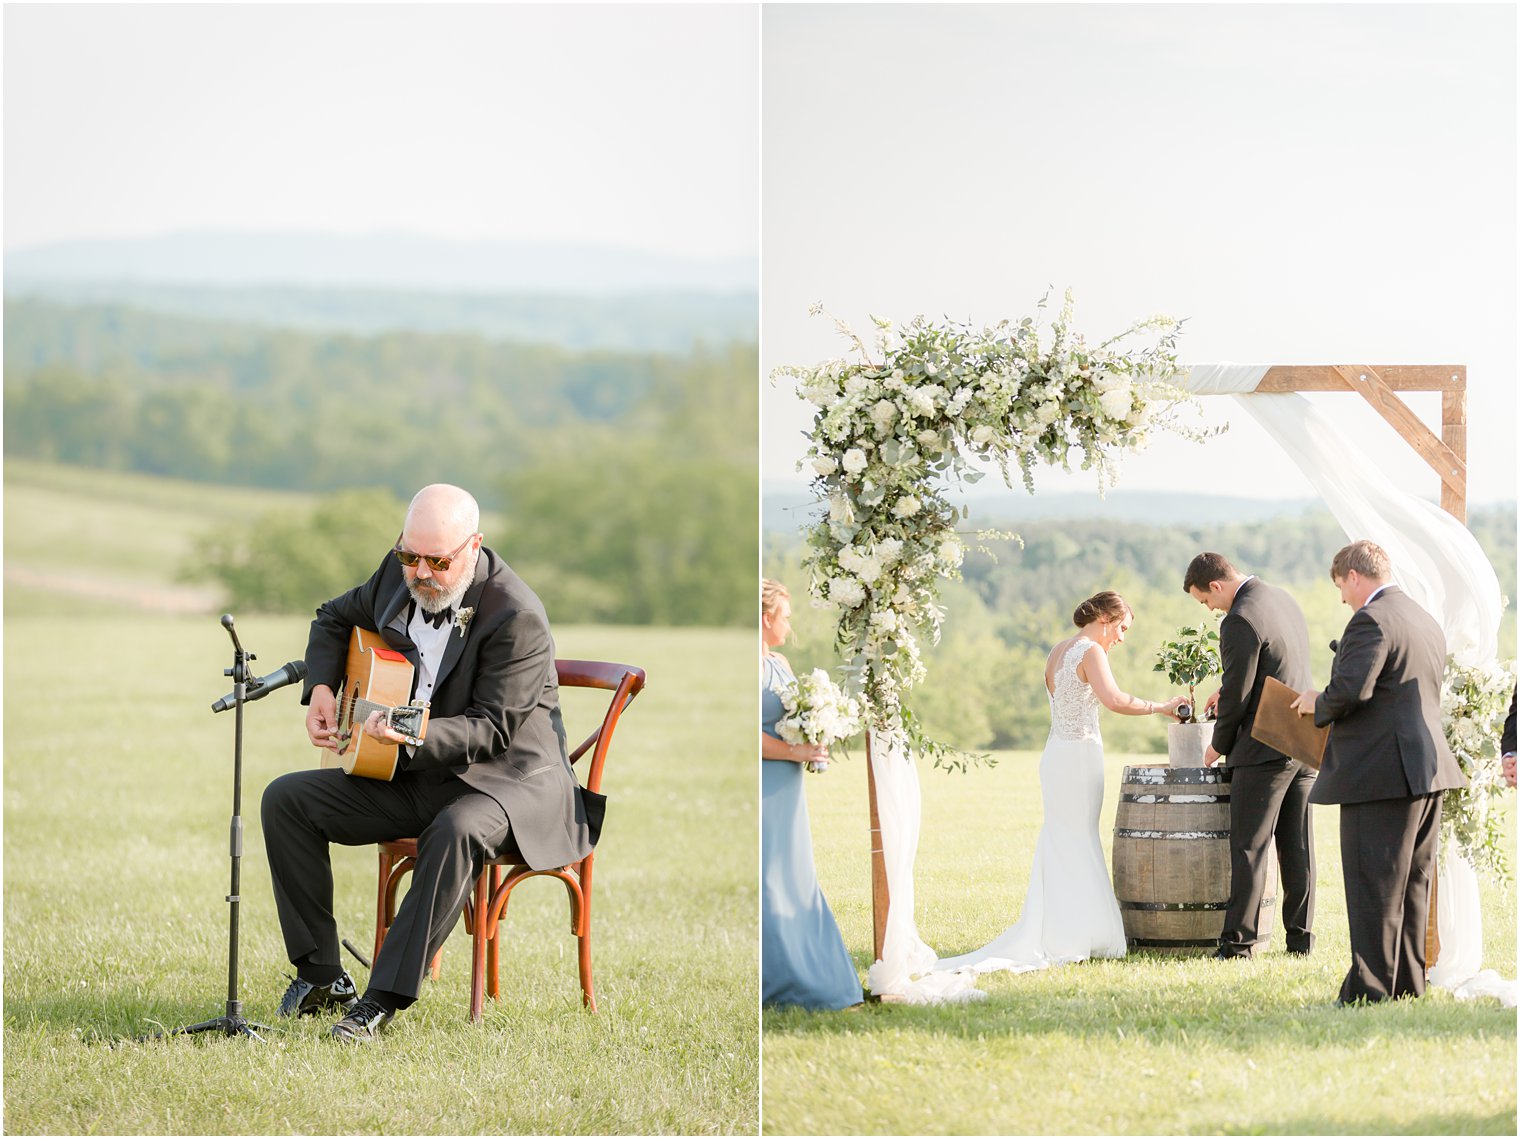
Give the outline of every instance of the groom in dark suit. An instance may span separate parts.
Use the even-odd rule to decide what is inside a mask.
[[[1283,915],[1288,953],[1307,955],[1313,947],[1315,865],[1309,797],[1315,772],[1253,738],[1251,732],[1266,677],[1273,677],[1296,691],[1310,682],[1307,624],[1300,608],[1286,591],[1240,572],[1220,554],[1206,551],[1193,559],[1185,574],[1184,589],[1205,607],[1224,614],[1220,624],[1221,688],[1207,701],[1217,718],[1205,762],[1211,764],[1225,755],[1230,776],[1231,854],[1231,891],[1217,958],[1249,958],[1265,938],[1259,928],[1261,905],[1267,887],[1268,851],[1275,842],[1283,885]]]
[[[329,1007],[347,1012],[331,1031],[340,1040],[367,1042],[417,997],[426,967],[457,921],[464,901],[485,859],[505,855],[538,869],[562,866],[584,857],[596,840],[604,803],[578,785],[567,759],[552,641],[546,614],[538,598],[481,538],[476,500],[458,487],[433,484],[413,498],[396,544],[367,582],[318,608],[306,651],[306,728],[313,745],[338,752],[336,693],[342,682],[352,629],[376,631],[414,666],[413,699],[431,701],[424,742],[402,747],[400,769],[390,782],[346,775],[338,766],[294,772],[273,780],[263,796],[262,822],[279,918],[289,958],[297,970],[278,1010],[284,1016],[312,1014]],[[333,912],[329,844],[360,845],[418,835],[418,855],[411,885],[378,954],[362,999],[343,967]],[[386,743],[406,743],[376,712],[362,731]]]
[[[1313,714],[1316,726],[1331,725],[1321,773],[1311,797],[1314,803],[1341,804],[1341,845],[1352,959],[1338,998],[1340,1004],[1423,994],[1426,981],[1425,942],[1440,826],[1442,792],[1467,783],[1444,738],[1439,701],[1447,653],[1440,624],[1391,581],[1391,566],[1384,550],[1364,539],[1344,547],[1333,558],[1330,573],[1343,601],[1355,611],[1341,638],[1325,691],[1304,690],[1293,706],[1302,714]]]

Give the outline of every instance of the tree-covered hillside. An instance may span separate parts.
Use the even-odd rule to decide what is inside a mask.
[[[330,492],[385,491],[400,503],[427,481],[451,481],[472,489],[487,509],[503,512],[516,566],[538,570],[534,584],[563,619],[694,624],[748,624],[753,616],[757,483],[757,357],[753,343],[731,342],[678,354],[575,350],[458,334],[389,333],[369,336],[278,329],[109,308],[59,306],[31,302],[6,304],[4,431],[6,456],[219,484]],[[268,528],[222,533],[204,556],[248,580],[254,533],[284,549],[321,539],[321,511]],[[259,606],[301,608],[307,601],[263,596]]]
[[[6,298],[21,307],[43,302],[102,311],[123,310],[278,328],[374,335],[384,332],[471,333],[493,339],[556,345],[572,349],[685,352],[695,343],[715,344],[754,340],[757,302],[754,292],[631,292],[597,295],[515,291],[427,291],[376,288],[251,285],[202,286],[134,281],[45,282],[14,285],[7,280]]]

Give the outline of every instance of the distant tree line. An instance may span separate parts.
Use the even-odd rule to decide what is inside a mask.
[[[1050,646],[1073,631],[1070,614],[1081,600],[1102,589],[1118,589],[1136,610],[1135,626],[1110,659],[1120,686],[1149,699],[1170,695],[1164,675],[1152,671],[1160,642],[1183,626],[1209,619],[1209,614],[1181,590],[1187,561],[1203,549],[1221,552],[1242,570],[1287,588],[1301,603],[1310,626],[1311,663],[1317,684],[1327,681],[1332,657],[1327,643],[1339,635],[1349,617],[1327,575],[1331,557],[1347,540],[1327,511],[1314,510],[1300,516],[1206,529],[1097,521],[1028,521],[1015,527],[1024,542],[991,542],[992,552],[968,554],[962,580],[946,583],[943,600],[947,613],[941,643],[923,648],[928,675],[909,700],[930,736],[966,749],[1042,747],[1050,725],[1042,673]],[[793,595],[794,643],[784,650],[795,668],[837,666],[831,611],[810,606],[799,538],[769,533],[764,556],[765,574],[788,584]],[[1516,532],[1513,506],[1473,510],[1468,524],[1496,568],[1503,593],[1512,592],[1516,578]],[[1112,751],[1164,751],[1164,728],[1156,718],[1103,715],[1103,734]],[[1500,655],[1509,659],[1515,652],[1515,614],[1511,597],[1500,629]],[[1219,684],[1214,676],[1201,689],[1211,693]]]
[[[639,292],[635,294],[569,295],[560,293],[407,291],[391,289],[246,285],[207,287],[133,281],[64,282],[34,281],[21,286],[26,296],[64,305],[143,310],[219,322],[250,322],[272,328],[341,331],[368,336],[399,328],[428,333],[475,333],[493,339],[559,345],[573,349],[609,348],[684,353],[698,341],[711,345],[754,339],[756,299],[752,293]],[[17,300],[18,311],[28,302]]]
[[[757,355],[753,343],[731,343],[681,354],[593,351],[491,341],[475,335],[391,333],[367,337],[294,331],[113,309],[25,303],[6,304],[4,431],[6,455],[225,484],[371,494],[329,498],[306,516],[272,515],[251,529],[208,534],[198,571],[226,584],[240,604],[268,610],[309,609],[316,580],[355,584],[354,567],[321,551],[338,539],[362,548],[363,575],[374,568],[376,543],[390,543],[404,500],[424,482],[451,481],[469,488],[507,523],[490,541],[540,592],[556,620],[686,624],[749,624],[753,616],[753,570],[757,557]]]

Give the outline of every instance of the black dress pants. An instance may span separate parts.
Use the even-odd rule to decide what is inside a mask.
[[[516,854],[507,817],[501,805],[448,773],[400,773],[390,782],[349,776],[336,767],[288,773],[273,780],[263,794],[261,818],[278,916],[290,960],[306,959],[315,965],[341,967],[339,934],[333,912],[333,884],[328,844],[365,845],[412,835],[418,836],[418,854],[410,885],[371,972],[369,986],[416,999],[427,966],[456,923],[475,879],[487,858]]]
[[[1267,886],[1268,848],[1275,843],[1282,882],[1282,913],[1288,950],[1307,953],[1313,946],[1315,866],[1312,819],[1309,795],[1314,786],[1315,772],[1286,757],[1262,764],[1230,769],[1231,889],[1221,940],[1221,951],[1232,956],[1249,956],[1265,938],[1260,926],[1262,902]]]
[[[1377,1001],[1395,997],[1423,995],[1426,984],[1426,933],[1439,839],[1442,792],[1435,792],[1420,796],[1341,805],[1341,847],[1352,960],[1340,992],[1340,1001],[1362,1000]]]

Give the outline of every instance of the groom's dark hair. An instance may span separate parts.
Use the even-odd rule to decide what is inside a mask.
[[[1183,586],[1184,593],[1189,593],[1195,588],[1206,593],[1211,582],[1223,581],[1237,576],[1238,571],[1223,555],[1212,552],[1205,552],[1196,556],[1190,563],[1186,571]]]

